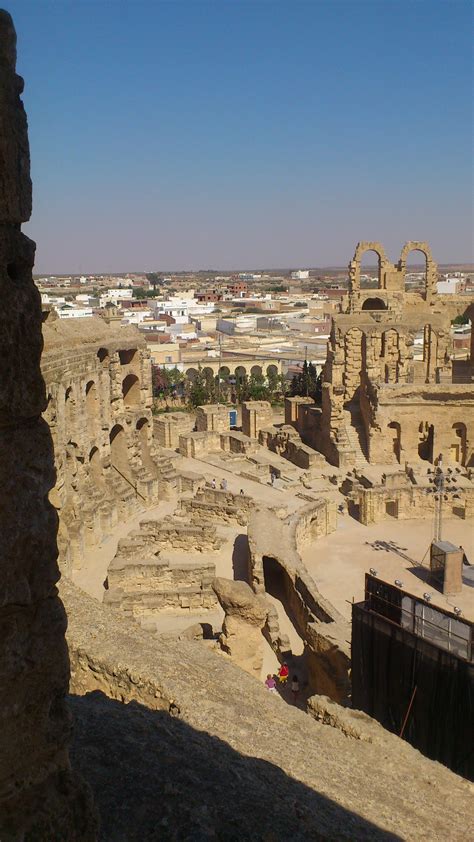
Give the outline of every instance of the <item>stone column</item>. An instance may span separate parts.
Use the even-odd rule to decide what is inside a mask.
[[[47,496],[55,483],[53,446],[49,429],[41,414],[46,405],[44,385],[39,366],[42,348],[40,296],[32,280],[35,244],[19,230],[31,213],[31,188],[26,117],[20,97],[24,82],[16,73],[16,36],[10,16],[0,9],[0,457],[0,839],[10,842],[26,838],[41,842],[54,839],[73,840],[95,840],[96,834],[89,790],[70,769],[68,752],[71,722],[65,701],[69,678],[69,659],[65,640],[66,616],[55,586],[60,574],[57,565],[57,515]]]

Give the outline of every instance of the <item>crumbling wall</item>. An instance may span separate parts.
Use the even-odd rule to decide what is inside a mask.
[[[165,610],[206,610],[216,606],[216,598],[211,586],[215,573],[215,565],[211,560],[202,558],[203,553],[211,553],[221,546],[222,540],[217,534],[214,526],[201,523],[191,525],[171,519],[164,521],[145,519],[140,524],[140,529],[130,532],[127,537],[120,540],[116,553],[109,565],[107,573],[107,586],[103,600],[106,605],[119,609],[128,616],[141,617]]]
[[[26,116],[20,98],[24,82],[16,73],[16,38],[10,15],[0,9],[0,342],[1,350],[0,397],[0,529],[2,537],[0,552],[0,679],[1,704],[0,751],[0,839],[7,840],[93,840],[97,834],[89,791],[69,767],[68,751],[70,720],[65,700],[69,678],[69,663],[65,639],[66,615],[55,586],[59,578],[57,563],[57,517],[47,495],[54,484],[54,459],[51,435],[41,414],[46,404],[44,384],[39,367],[42,348],[40,296],[32,280],[35,244],[19,230],[31,213],[31,190]]]
[[[158,445],[162,447],[177,450],[179,447],[179,439],[180,435],[192,431],[195,424],[195,419],[194,415],[184,412],[178,412],[174,413],[162,413],[159,417],[154,419],[154,437]]]
[[[200,406],[196,408],[196,430],[199,432],[222,432],[229,430],[230,422],[229,409],[225,406],[220,404]]]

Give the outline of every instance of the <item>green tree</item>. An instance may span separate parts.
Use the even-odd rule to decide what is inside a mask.
[[[292,396],[307,396],[320,403],[322,393],[322,373],[318,376],[315,366],[311,362],[309,363],[305,360],[303,366],[302,371],[294,376],[291,383],[290,392]]]
[[[188,399],[191,406],[195,407],[205,405],[207,402],[207,393],[205,376],[200,365],[194,380],[188,382]]]
[[[458,315],[452,320],[452,324],[457,325],[463,325],[468,324],[469,320],[467,316],[465,315]]]
[[[157,273],[147,273],[146,276],[147,279],[152,286],[153,287],[153,291],[156,292],[156,288],[160,286],[162,282],[162,277]]]
[[[269,400],[269,392],[264,374],[257,373],[251,373],[248,383],[249,397],[250,400]]]

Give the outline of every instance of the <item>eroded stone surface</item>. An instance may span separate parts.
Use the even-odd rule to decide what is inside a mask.
[[[40,415],[45,405],[45,392],[39,366],[42,345],[40,296],[32,281],[34,244],[20,232],[20,223],[28,219],[32,205],[26,118],[20,98],[22,81],[15,73],[15,34],[10,15],[0,10],[0,351],[2,359],[0,374],[0,628],[0,687],[1,701],[0,752],[0,838],[6,842],[27,838],[40,842],[53,840],[94,840],[96,825],[89,791],[69,766],[70,717],[65,702],[69,676],[69,663],[65,639],[66,615],[55,586],[59,577],[56,540],[57,516],[47,496],[54,483],[54,461],[50,430]]]

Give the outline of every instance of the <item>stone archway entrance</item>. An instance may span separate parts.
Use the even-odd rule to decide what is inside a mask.
[[[128,448],[126,435],[122,426],[117,424],[112,429],[109,436],[110,444],[111,463],[114,468],[129,480],[130,470],[128,458]]]
[[[401,425],[397,422],[390,422],[388,425],[388,431],[392,438],[392,451],[398,463],[402,462],[401,461]]]

